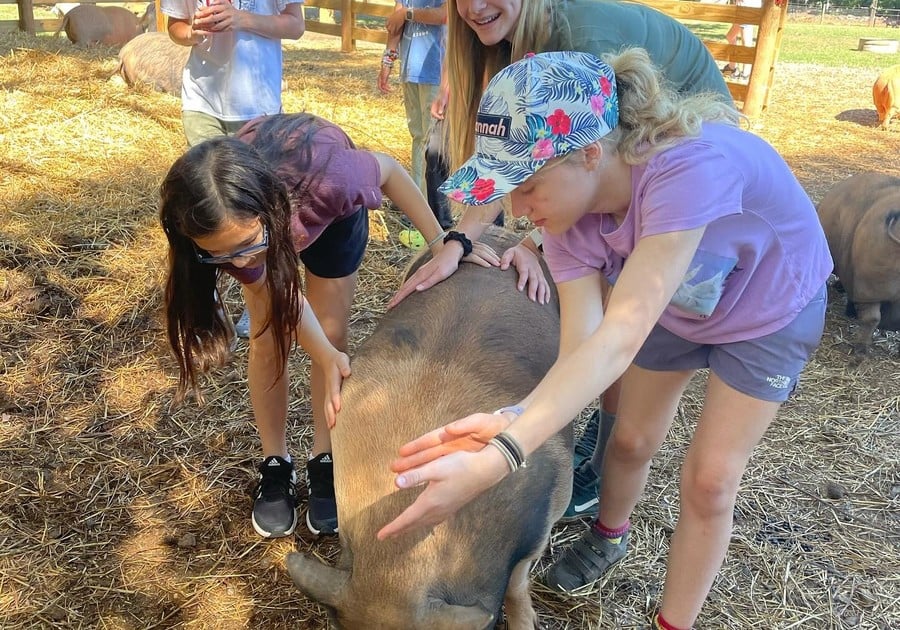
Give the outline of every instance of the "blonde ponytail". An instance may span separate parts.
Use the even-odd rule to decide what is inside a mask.
[[[716,121],[737,126],[743,116],[716,93],[704,93],[693,95],[679,95],[665,82],[660,71],[652,62],[647,52],[640,48],[630,48],[616,54],[607,54],[602,58],[614,69],[619,99],[619,127],[602,141],[606,146],[613,145],[627,164],[641,164],[655,155],[679,143],[684,137],[699,137],[703,121]]]

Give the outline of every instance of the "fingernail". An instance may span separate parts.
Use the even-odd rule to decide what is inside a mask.
[[[396,485],[401,488],[403,488],[407,487],[408,481],[406,477],[402,475],[401,475],[396,478]]]

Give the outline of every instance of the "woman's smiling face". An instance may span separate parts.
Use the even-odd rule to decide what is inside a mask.
[[[475,33],[481,42],[487,46],[494,45],[505,39],[510,40],[513,35],[522,10],[522,0],[457,0],[456,5],[457,11],[461,17]]]

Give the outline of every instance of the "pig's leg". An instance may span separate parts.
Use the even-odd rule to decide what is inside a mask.
[[[859,323],[856,337],[853,343],[853,351],[858,355],[863,355],[867,354],[872,342],[872,337],[880,322],[881,308],[880,302],[868,303],[860,303],[856,302],[855,306]]]
[[[900,300],[882,304],[881,320],[879,325],[882,331],[900,331]]]
[[[519,562],[514,568],[510,577],[504,601],[508,630],[532,630],[539,628],[537,615],[534,611],[530,594],[530,569],[537,556],[531,556]]]

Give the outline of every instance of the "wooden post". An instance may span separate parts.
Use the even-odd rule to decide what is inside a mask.
[[[756,47],[756,53],[742,110],[745,115],[752,117],[759,115],[768,101],[768,93],[772,83],[780,40],[787,8],[788,0],[764,0],[757,38]]]
[[[167,32],[167,21],[166,16],[161,10],[161,0],[155,0],[155,6],[156,28],[157,32]]]
[[[33,3],[32,0],[18,0],[19,26],[20,30],[24,31],[30,35],[34,36],[36,32],[35,28]]]
[[[353,28],[355,24],[355,16],[353,12],[352,0],[341,0],[341,30],[342,52],[350,52],[355,51],[355,41],[352,35]]]

